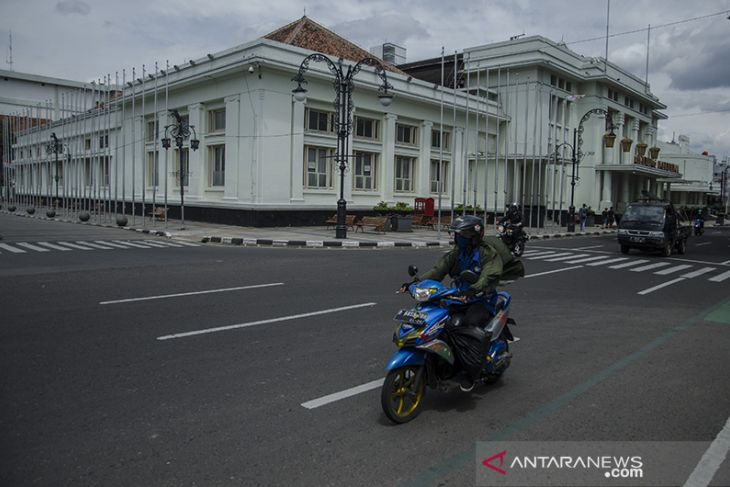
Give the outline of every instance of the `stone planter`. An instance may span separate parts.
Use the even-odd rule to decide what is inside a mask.
[[[56,214],[56,212],[55,211],[51,209],[46,211],[46,216],[49,218],[54,218]]]
[[[630,152],[631,147],[633,143],[633,139],[625,138],[621,140],[621,146],[622,152]]]
[[[391,231],[398,232],[412,232],[412,215],[393,215],[390,217],[391,227]]]
[[[87,222],[90,218],[90,216],[89,212],[85,211],[81,211],[78,216],[79,220],[83,222]]]
[[[603,138],[604,140],[604,147],[608,148],[612,148],[614,147],[614,143],[616,139],[616,135],[612,133],[608,133],[610,134],[605,134]]]
[[[118,226],[123,227],[127,225],[128,221],[127,217],[123,215],[118,215],[116,219],[116,223]]]
[[[636,145],[636,153],[638,157],[643,157],[645,154],[646,150],[648,146],[646,143],[641,142]]]
[[[652,147],[649,149],[650,157],[651,159],[656,160],[660,151],[660,148],[658,147]]]
[[[26,209],[26,211],[29,215],[33,215],[35,212],[35,208],[31,206]]]

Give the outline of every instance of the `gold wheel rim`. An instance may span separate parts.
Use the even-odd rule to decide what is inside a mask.
[[[419,406],[423,396],[424,387],[422,380],[420,385],[416,384],[417,368],[407,367],[400,371],[393,383],[393,388],[391,392],[391,403],[394,414],[400,418],[406,418],[415,412]]]

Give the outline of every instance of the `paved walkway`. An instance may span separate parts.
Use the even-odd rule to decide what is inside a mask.
[[[447,247],[451,245],[448,232],[425,228],[416,228],[411,232],[358,232],[348,229],[347,239],[336,239],[334,228],[325,226],[303,227],[269,227],[263,228],[226,225],[185,220],[184,228],[179,220],[156,221],[138,216],[134,219],[127,214],[128,222],[124,229],[191,241],[229,244],[233,245],[311,247],[346,247],[350,248],[371,247]],[[583,232],[578,231],[569,234],[565,229],[549,222],[545,228],[526,228],[526,233],[533,239],[557,238],[615,233],[615,229],[603,229],[599,227],[593,227]],[[19,216],[81,224],[76,213],[62,211],[54,218],[47,218],[45,209],[38,209],[34,215],[29,215],[24,211],[17,211],[13,213]],[[91,215],[89,221],[82,224],[116,227],[114,215]],[[486,233],[496,233],[494,226],[488,224]],[[7,213],[6,208],[1,211]]]

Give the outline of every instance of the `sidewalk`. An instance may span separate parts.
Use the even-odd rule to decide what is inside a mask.
[[[269,227],[263,228],[226,225],[186,220],[183,229],[180,220],[154,221],[149,217],[143,218],[138,215],[133,219],[131,215],[127,215],[128,223],[123,229],[196,242],[251,246],[369,248],[376,247],[449,247],[451,243],[448,232],[424,228],[416,228],[411,232],[356,232],[348,227],[347,239],[336,239],[334,227],[319,226],[307,227]],[[116,228],[115,219],[113,214],[91,215],[89,222],[80,222],[76,213],[61,210],[55,218],[47,218],[45,208],[38,208],[32,217],[19,208],[15,215],[31,218]],[[614,234],[616,229],[603,229],[597,226],[580,233],[578,225],[576,233],[568,233],[566,229],[549,223],[543,228],[524,228],[531,240],[560,238],[591,235]],[[494,225],[487,225],[485,230],[487,234],[497,234]],[[2,213],[10,214],[4,207]]]

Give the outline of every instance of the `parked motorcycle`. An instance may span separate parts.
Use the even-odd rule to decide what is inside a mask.
[[[412,308],[400,310],[393,319],[398,323],[392,338],[398,349],[386,366],[387,374],[381,392],[381,405],[387,417],[395,423],[401,424],[412,420],[421,412],[426,387],[446,391],[460,387],[456,374],[462,373],[461,360],[455,357],[453,344],[464,337],[481,337],[477,343],[477,360],[484,360],[479,383],[492,383],[498,380],[510,364],[509,340],[514,340],[508,325],[516,322],[508,316],[512,296],[503,291],[467,299],[463,298],[459,289],[459,280],[471,284],[477,281],[477,275],[471,271],[464,271],[454,283],[448,287],[435,280],[416,281],[410,284],[407,291],[418,303]],[[458,320],[452,318],[467,306],[479,300],[483,301],[494,318],[477,329],[458,325]],[[418,272],[416,266],[409,266],[409,274],[414,277]]]
[[[704,230],[704,220],[700,218],[695,218],[694,222],[693,223],[694,234],[695,236],[699,236],[703,234]]]
[[[498,235],[502,240],[510,249],[514,256],[520,257],[524,252],[526,242],[529,238],[522,229],[521,225],[514,225],[507,223],[502,223],[497,226]]]

